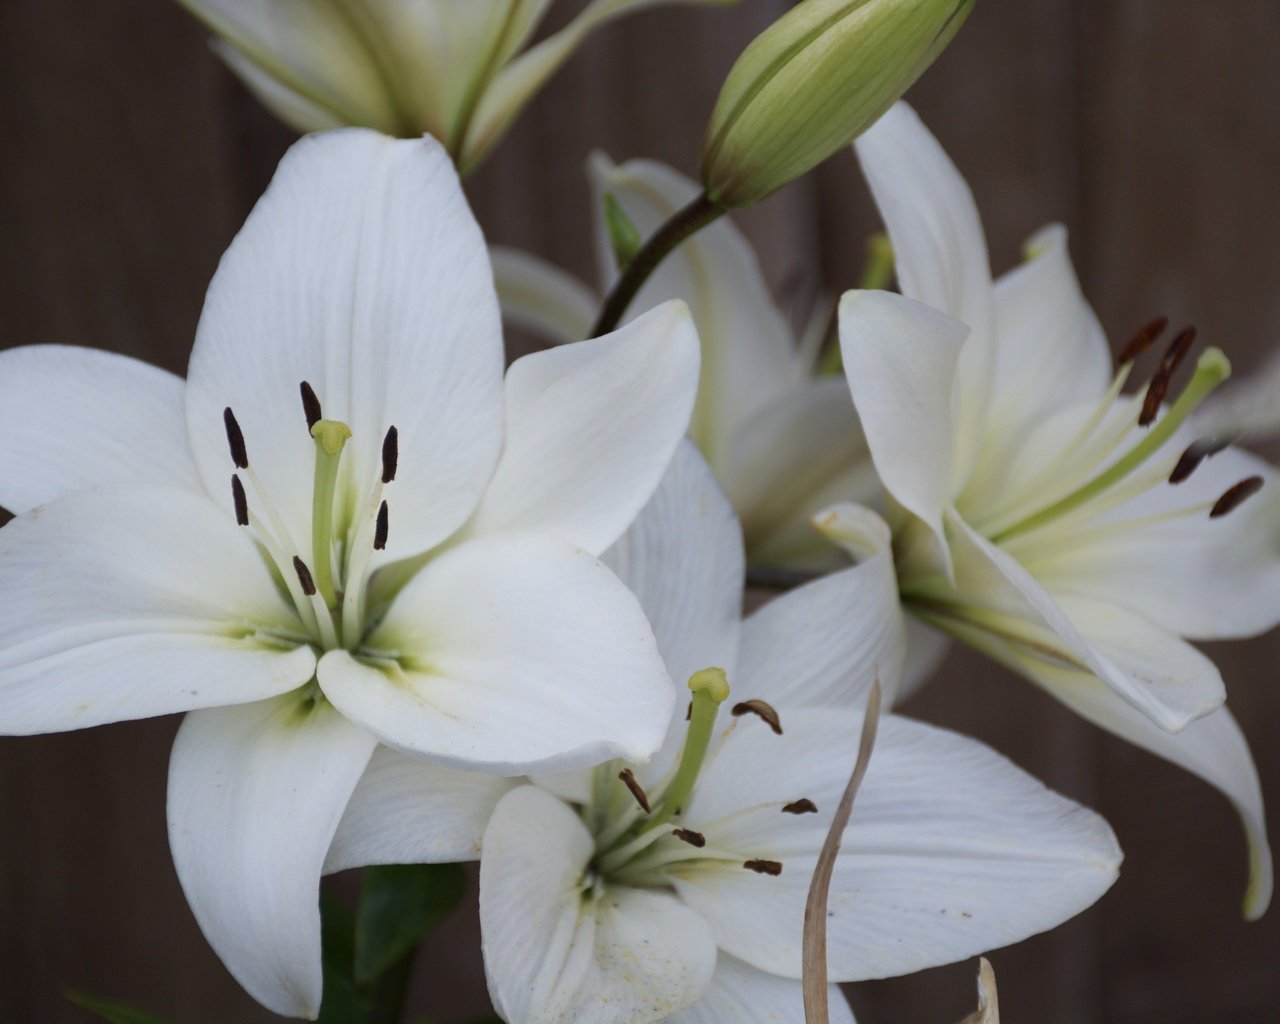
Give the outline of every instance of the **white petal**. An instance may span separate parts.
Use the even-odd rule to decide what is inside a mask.
[[[271,640],[272,635],[298,636],[300,627],[246,533],[198,491],[160,485],[81,491],[21,516],[0,530],[0,572],[5,580],[0,615],[0,729],[13,735],[66,730],[199,708],[255,701],[299,687],[311,677],[316,659],[307,645],[287,647]]]
[[[840,302],[839,327],[846,376],[876,470],[891,496],[941,536],[942,511],[953,494],[953,443],[956,421],[953,399],[959,355],[968,329],[962,324],[910,300],[886,292],[848,292]]]
[[[1112,376],[1110,349],[1100,324],[1083,295],[1070,258],[1066,228],[1052,224],[1026,242],[1027,262],[999,279],[994,289],[998,330],[992,421],[1003,432],[1018,435],[1037,419],[1073,402],[1096,401],[1104,394]]]
[[[763,699],[784,715],[789,707],[857,707],[864,704],[872,683],[879,679],[887,705],[894,699],[906,656],[906,635],[887,527],[876,517],[881,532],[879,549],[859,564],[813,581],[769,602],[749,617],[743,625],[739,675],[729,680],[736,700]],[[850,512],[848,507],[826,513],[828,526]]]
[[[774,302],[755,254],[747,240],[726,217],[697,233],[668,257],[646,283],[630,307],[635,313],[676,298],[688,302],[702,344],[702,374],[690,434],[714,466],[721,467],[742,426],[753,416],[800,385],[805,372],[786,319]],[[637,159],[618,166],[599,153],[588,164],[595,199],[597,255],[606,282],[614,280],[612,248],[600,213],[606,193],[614,196],[645,239],[700,193],[700,186],[663,164]]]
[[[332,8],[305,0],[179,0],[230,45],[217,47],[231,66],[261,96],[263,84],[273,80],[281,84],[262,97],[274,111],[301,132],[341,124],[360,124],[395,132],[398,119],[375,58],[348,17],[342,17]],[[299,99],[291,103],[277,103],[284,91],[294,93]]]
[[[716,960],[715,944],[705,923],[670,894],[614,886],[592,893],[585,871],[593,852],[592,841],[577,815],[559,800],[534,786],[515,790],[501,801],[485,833],[480,882],[480,903],[484,956],[491,997],[499,1014],[510,1024],[645,1024],[663,1019],[694,1002],[709,983]]]
[[[979,214],[967,184],[939,144],[908,105],[900,102],[856,141],[857,153],[894,247],[896,272],[904,295],[965,323],[972,330],[959,361],[955,481],[962,484],[975,462],[984,431],[995,366],[995,316],[988,256]]]
[[[301,694],[232,708],[194,712],[186,718],[175,741],[170,768],[168,806],[170,844],[179,880],[206,938],[241,985],[264,1006],[280,1015],[316,1018],[322,997],[319,884],[325,853],[349,797],[374,748],[375,740],[324,704]]]
[[[97,350],[55,345],[19,347],[0,353],[0,505],[17,515],[78,490],[126,482],[163,482],[200,488],[188,447],[183,412],[184,383],[179,377],[135,359]]]
[[[415,554],[441,541],[469,516],[496,463],[501,437],[501,333],[487,252],[448,158],[433,140],[398,141],[353,128],[303,139],[288,152],[268,190],[225,255],[210,287],[188,373],[187,416],[192,448],[209,492],[222,497],[231,467],[222,421],[224,407],[232,407],[244,432],[250,461],[294,533],[294,546],[308,550],[315,455],[299,399],[299,382],[311,383],[328,418],[345,421],[354,433],[343,454],[342,494],[363,502],[380,472],[383,437],[392,424],[399,430],[399,473],[386,493],[393,525],[387,557]]]
[[[334,129],[345,126],[346,119],[339,111],[328,107],[318,94],[308,96],[306,83],[287,72],[283,78],[291,80],[292,85],[272,74],[256,61],[237,48],[221,40],[214,40],[211,47],[267,109],[286,124],[303,134]],[[274,63],[268,58],[267,64],[274,67]]]
[[[323,870],[328,873],[375,864],[441,863],[478,860],[484,829],[497,802],[516,785],[513,781],[486,773],[461,771],[411,758],[381,746],[374,754],[350,800],[329,849]]]
[[[946,634],[923,624],[920,620],[909,616],[906,620],[907,657],[894,706],[900,705],[920,690],[934,675],[944,660],[951,647],[951,640]]]
[[[843,981],[895,975],[958,960],[1051,928],[1091,905],[1115,880],[1121,855],[1113,835],[1101,817],[1054,793],[998,755],[972,740],[890,715],[885,720],[837,862],[830,900],[828,960],[832,978]],[[690,867],[676,874],[677,892],[712,923],[720,948],[761,969],[794,978],[800,976],[803,906],[819,849],[854,758],[859,715],[793,711],[782,737],[740,728],[725,742],[690,805],[689,821],[713,846],[783,863],[781,875],[772,877],[745,870],[736,863]],[[781,803],[803,797],[813,800],[820,812],[800,815],[780,813]]]
[[[727,454],[717,466],[717,473],[744,523],[751,560],[759,564],[791,564],[793,552],[805,553],[823,544],[808,520],[838,500],[875,501],[881,490],[846,383],[838,377],[806,381],[738,426]]]
[[[645,7],[667,2],[672,0],[592,0],[567,25],[526,52],[502,69],[494,78],[482,96],[475,113],[462,156],[461,165],[465,170],[473,165],[499,140],[528,102],[594,30],[617,17]],[[682,0],[686,3],[722,4],[733,0]]]
[[[1273,887],[1272,857],[1267,837],[1266,820],[1258,774],[1246,739],[1226,706],[1194,722],[1175,735],[1161,729],[1091,677],[1029,662],[1023,670],[1069,707],[1098,726],[1194,774],[1215,787],[1231,801],[1242,820],[1248,845],[1249,881],[1244,900],[1244,916],[1253,921],[1262,916],[1270,903]]]
[[[458,767],[477,767],[507,775],[567,770],[619,756],[643,761],[658,748],[672,713],[674,692],[649,626],[634,596],[598,560],[543,535],[512,534],[466,542],[432,560],[403,590],[365,645],[372,650],[398,652],[403,667],[385,673],[337,650],[324,655],[318,668],[319,683],[335,705],[393,747]]]
[[[529,355],[513,364],[506,377],[506,442],[499,465],[469,527],[475,534],[515,529],[548,530],[597,556],[618,538],[654,492],[687,426],[699,374],[697,335],[685,305],[672,301],[610,335]]]
[[[490,250],[497,292],[505,319],[511,325],[558,343],[577,341],[588,337],[601,299],[576,277],[530,254],[503,246],[493,246]]]
[[[1266,462],[1237,448],[1229,448],[1205,460],[1189,479],[1177,485],[1158,485],[1139,499],[1119,507],[1107,523],[1114,528],[1129,520],[1134,528],[1087,532],[1084,540],[1036,564],[1036,574],[1057,589],[1127,606],[1174,633],[1194,639],[1224,639],[1254,636],[1280,623],[1280,477]],[[1265,480],[1263,491],[1227,515],[1211,520],[1206,511],[1229,487],[1256,474]],[[1184,447],[1192,438],[1189,432],[1178,439]],[[1170,514],[1202,506],[1191,515]]]
[[[955,562],[957,590],[963,601],[1043,632],[1045,643],[1060,644],[1061,657],[1092,671],[1120,696],[1164,728],[1174,732],[1221,705],[1225,697],[1220,677],[1200,655],[1167,634],[1148,655],[1124,642],[1125,631],[1139,629],[1139,616],[1126,616],[1122,607],[1101,614],[1082,608],[1083,621],[1076,623],[1066,609],[1071,596],[1056,597],[1006,552],[981,537],[956,514],[948,514],[947,529]],[[1156,645],[1161,631],[1147,622],[1138,646]]]
[[[798,981],[783,978],[764,972],[722,953],[718,958],[711,982],[698,1002],[668,1018],[669,1024],[805,1024],[802,984]],[[846,999],[836,986],[831,986],[829,993],[829,1024],[853,1024],[854,1019]]]

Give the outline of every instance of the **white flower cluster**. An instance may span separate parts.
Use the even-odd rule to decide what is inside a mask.
[[[1229,371],[1223,354],[1179,333],[1133,395],[1124,390],[1165,325],[1143,329],[1115,365],[1073,272],[1060,226],[1033,236],[1026,263],[993,283],[977,211],[964,181],[910,108],[895,106],[855,144],[891,240],[901,292],[848,291],[838,303],[843,375],[819,372],[826,320],[796,341],[743,237],[723,219],[691,238],[647,280],[620,329],[590,341],[596,290],[520,252],[487,250],[454,168],[472,161],[589,28],[644,1],[596,0],[574,23],[518,58],[548,3],[521,3],[496,37],[484,3],[351,3],[338,33],[323,13],[342,3],[189,1],[225,38],[224,55],[257,91],[307,129],[352,122],[441,136],[398,140],[359,126],[318,133],[295,145],[213,276],[185,380],[121,355],[54,345],[0,354],[0,502],[17,516],[0,531],[0,731],[28,735],[186,711],[170,760],[168,826],[176,870],[203,933],[241,985],[272,1012],[314,1019],[322,1009],[321,875],[358,866],[479,860],[483,954],[494,1007],[508,1024],[801,1023],[803,922],[809,887],[849,773],[869,695],[877,684],[889,707],[923,682],[953,636],[1017,671],[1093,722],[1205,778],[1232,800],[1244,821],[1253,865],[1245,913],[1258,917],[1271,899],[1271,865],[1257,775],[1214,664],[1187,642],[1255,635],[1280,622],[1280,548],[1270,466],[1194,429],[1196,408]],[[1089,906],[1116,880],[1122,854],[1108,825],[973,740],[887,713],[831,879],[825,956],[832,983],[892,976],[962,959],[1053,927]],[[590,163],[598,210],[607,194],[645,238],[698,197],[700,187],[657,163]],[[499,301],[508,318],[557,343],[504,368]],[[795,585],[744,617],[744,586],[754,572]],[[603,286],[619,274],[604,221],[599,232]],[[831,1018],[853,1020],[836,993]]]

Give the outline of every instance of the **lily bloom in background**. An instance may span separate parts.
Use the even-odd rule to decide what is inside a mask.
[[[1275,476],[1270,466],[1241,450],[1202,445],[1186,419],[1229,371],[1225,356],[1215,348],[1193,356],[1194,331],[1178,332],[1144,387],[1131,396],[1122,392],[1139,359],[1165,328],[1158,320],[1137,334],[1113,371],[1106,339],[1078,287],[1062,227],[1050,227],[1030,240],[1027,263],[992,285],[979,213],[964,180],[913,112],[901,104],[856,143],[858,154],[891,236],[903,295],[851,291],[840,303],[840,331],[847,377],[875,465],[888,492],[899,583],[904,604],[920,619],[977,647],[1034,681],[1091,721],[1200,775],[1230,797],[1245,821],[1252,859],[1245,913],[1254,918],[1267,908],[1271,892],[1271,863],[1256,772],[1245,740],[1226,708],[1222,679],[1213,663],[1186,641],[1254,636],[1280,622],[1280,551],[1272,494],[1238,507]]]
[[[737,0],[592,0],[567,25],[535,45],[529,46],[553,0],[238,0],[178,0],[219,36],[213,48],[267,107],[283,121],[303,133],[350,125],[373,128],[391,135],[415,137],[428,132],[442,141],[464,175],[475,167],[506,132],[523,108],[594,30],[617,18],[641,9],[670,3],[728,5]]]
[[[742,522],[750,563],[795,569],[832,569],[840,560],[810,525],[812,516],[839,500],[873,501],[881,489],[845,385],[838,376],[820,376],[817,368],[833,313],[829,306],[818,308],[799,341],[771,296],[755,254],[744,236],[725,218],[700,231],[665,260],[639,293],[633,311],[676,297],[689,303],[702,343],[702,376],[689,434],[713,468]],[[574,277],[526,253],[495,248],[494,261],[500,301],[510,322],[559,342],[586,337],[601,300]],[[602,285],[606,290],[618,273],[602,211],[606,194],[613,197],[645,238],[698,194],[698,185],[661,163],[636,159],[619,166],[599,154],[588,163],[597,217],[597,253]]]
[[[596,557],[615,541],[651,496],[685,431],[696,390],[699,345],[686,309],[673,302],[608,337],[527,357],[504,374],[499,314],[487,253],[447,155],[433,140],[397,141],[355,128],[299,141],[223,258],[209,290],[186,380],[108,352],[53,346],[21,348],[0,354],[0,501],[18,516],[0,531],[0,732],[31,735],[188,710],[171,756],[168,818],[178,876],[207,938],[242,985],[272,1011],[314,1018],[322,995],[317,884],[335,829],[379,742],[416,756],[505,775],[589,765],[609,757],[646,758],[661,745],[673,708],[673,689],[639,602]]]
[[[689,445],[682,447],[657,494],[605,560],[641,598],[672,676],[690,678],[690,701],[675,708],[664,747],[646,766],[616,759],[586,771],[534,776],[526,786],[468,794],[494,811],[488,824],[443,810],[437,766],[398,757],[399,782],[392,784],[387,765],[348,810],[380,849],[365,844],[359,859],[438,860],[480,848],[480,909],[486,971],[495,1008],[510,1024],[643,1024],[654,1021],[802,1024],[801,920],[812,873],[852,764],[863,704],[876,677],[891,694],[904,662],[904,631],[884,522],[847,508],[829,516],[865,556],[862,562],[795,590],[741,620],[744,557],[738,523],[701,456]],[[834,876],[828,922],[830,977],[842,981],[897,975],[969,956],[1055,926],[1091,904],[1113,883],[1121,856],[1113,835],[1101,817],[1062,798],[975,741],[890,715],[885,721]],[[841,996],[832,991],[836,1021],[853,1020]],[[411,812],[418,797],[436,813]]]

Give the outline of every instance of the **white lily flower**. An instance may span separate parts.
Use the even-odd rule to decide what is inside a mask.
[[[856,145],[893,243],[903,295],[851,291],[841,302],[840,327],[846,372],[870,450],[893,504],[894,543],[903,600],[921,619],[978,647],[1033,679],[1088,719],[1208,779],[1235,803],[1249,832],[1253,863],[1246,913],[1259,915],[1270,900],[1271,868],[1256,774],[1245,740],[1223,705],[1225,691],[1216,666],[1186,641],[1251,636],[1280,621],[1280,543],[1268,499],[1232,510],[1275,473],[1263,461],[1231,447],[1206,457],[1185,419],[1228,371],[1224,355],[1212,348],[1201,356],[1185,389],[1165,406],[1173,371],[1186,354],[1194,332],[1180,333],[1144,392],[1122,395],[1137,352],[1159,335],[1159,322],[1139,334],[1113,374],[1106,340],[1076,281],[1062,227],[1051,227],[1031,239],[1027,263],[992,285],[979,215],[964,181],[911,109],[899,104]]]
[[[530,48],[529,44],[554,0],[182,0],[178,1],[220,37],[213,48],[269,109],[303,134],[352,124],[411,138],[427,132],[442,140],[464,173],[474,167],[503,135],[530,100],[596,29],[628,13],[663,4],[728,5],[737,0],[592,0],[567,25]]]
[[[801,979],[802,916],[812,872],[850,768],[864,700],[877,676],[891,694],[903,662],[904,632],[884,523],[866,514],[837,513],[847,531],[879,544],[860,564],[811,583],[741,619],[744,554],[736,519],[703,460],[686,444],[651,502],[605,559],[637,593],[652,621],[671,674],[694,678],[692,705],[677,707],[664,748],[647,766],[611,761],[591,771],[554,774],[482,800],[495,808],[481,841],[480,905],[487,976],[497,1012],[510,1024],[679,1022],[804,1022]],[[1114,880],[1121,853],[1101,818],[1063,799],[974,741],[892,716],[887,718],[834,876],[829,927],[831,978],[841,981],[888,976],[966,957],[1053,926],[1092,903]],[[412,792],[431,793],[435,765],[403,762],[404,783],[351,804],[381,842],[381,859],[439,860],[441,830],[404,821]],[[465,850],[481,839],[473,822],[460,825],[448,846]],[[832,991],[837,1021],[851,1021],[845,1001]],[[726,672],[735,693],[721,713]]]
[[[663,262],[632,304],[634,312],[676,297],[689,303],[702,343],[702,378],[689,433],[711,465],[741,519],[751,564],[826,569],[839,562],[811,527],[812,516],[839,500],[871,501],[881,490],[846,388],[838,377],[819,377],[816,367],[830,323],[831,307],[819,307],[799,340],[772,298],[753,249],[728,217],[700,231]],[[513,323],[559,342],[586,337],[600,302],[591,289],[564,272],[526,254],[501,248],[493,254],[503,312]],[[637,159],[618,166],[598,153],[588,162],[597,222],[597,254],[602,286],[606,291],[618,274],[602,212],[604,195],[611,194],[645,237],[699,194],[700,186],[663,164]]]
[[[240,982],[268,1008],[287,1015],[315,1016],[322,996],[317,885],[332,837],[378,742],[444,764],[512,775],[650,755],[662,743],[674,693],[640,604],[596,556],[614,542],[649,498],[684,433],[696,389],[698,342],[686,310],[671,303],[609,337],[520,359],[503,378],[499,314],[485,247],[447,155],[432,140],[400,141],[352,128],[298,142],[221,262],[208,294],[186,380],[107,352],[51,346],[16,349],[0,355],[0,501],[19,515],[0,532],[0,732],[26,735],[187,710],[170,763],[169,826],[178,875],[208,939]]]

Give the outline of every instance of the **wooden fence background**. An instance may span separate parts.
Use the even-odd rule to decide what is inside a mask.
[[[974,184],[999,269],[1013,263],[1023,236],[1050,218],[1068,223],[1087,290],[1115,338],[1158,311],[1196,324],[1246,368],[1280,336],[1280,5],[1262,0],[982,0],[957,42],[911,96]],[[58,341],[107,347],[183,370],[208,277],[291,137],[256,106],[206,48],[204,31],[169,0],[2,0],[0,17],[0,345]],[[1128,851],[1123,878],[1101,904],[1060,930],[995,955],[1008,1024],[1260,1024],[1280,1019],[1280,910],[1254,926],[1239,920],[1244,852],[1232,812],[1207,786],[1082,724],[1036,691],[975,657],[958,656],[908,712],[980,736],[1049,783],[1106,814]],[[252,1024],[270,1019],[239,990],[205,945],[185,906],[168,858],[164,819],[165,759],[176,721],[160,719],[61,736],[0,740],[0,1020],[17,1024],[85,1021],[59,996],[67,985],[128,1000],[187,1024]],[[607,29],[559,77],[468,189],[491,239],[525,246],[589,276],[588,221],[581,164],[589,150],[659,158],[692,172],[703,123],[723,74],[743,44],[789,4],[783,0],[746,0],[735,10],[659,10]],[[852,160],[847,153],[742,217],[781,298],[794,301],[851,284],[874,216]],[[1215,649],[1272,802],[1280,806],[1280,641],[1275,638]],[[854,998],[863,1024],[948,1023],[972,1005],[972,963],[862,987]],[[455,942],[423,957],[412,998],[434,1020],[459,1021],[486,1008],[477,951]],[[581,1],[561,0],[550,22],[558,25]]]

